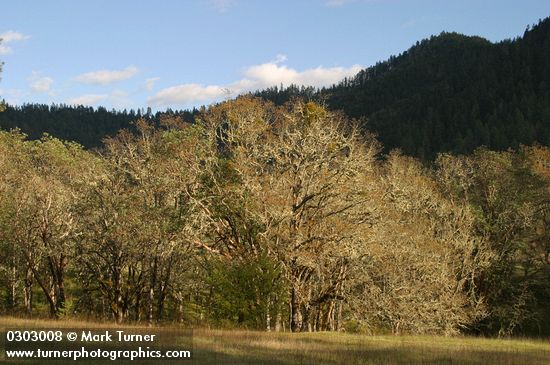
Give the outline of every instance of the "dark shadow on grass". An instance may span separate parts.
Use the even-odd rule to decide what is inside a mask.
[[[333,365],[340,364],[358,364],[409,365],[538,365],[550,364],[550,353],[544,351],[529,353],[519,353],[500,351],[452,351],[411,348],[387,349],[364,349],[320,350],[315,353],[300,353],[296,351],[281,351],[266,349],[251,348],[248,353],[245,346],[238,346],[243,355],[232,355],[205,349],[195,350],[193,364],[209,365],[214,364],[264,364],[268,365],[321,364]]]

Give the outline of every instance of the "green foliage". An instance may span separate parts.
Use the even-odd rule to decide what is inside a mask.
[[[134,121],[145,116],[157,126],[161,126],[163,118],[176,115],[187,121],[192,121],[198,110],[176,112],[170,111],[153,115],[143,114],[141,110],[120,111],[108,110],[103,107],[94,108],[82,106],[56,105],[26,104],[21,106],[5,105],[5,110],[0,115],[0,129],[5,130],[19,128],[31,139],[40,139],[45,132],[62,140],[75,141],[87,148],[101,147],[105,138],[116,135],[119,130],[124,129],[136,131]]]
[[[496,152],[478,148],[472,155],[460,157],[442,156],[438,160],[440,171],[451,170],[450,166],[462,165],[453,171],[452,185],[448,190],[451,196],[465,200],[476,211],[475,234],[487,241],[492,251],[493,259],[477,283],[477,288],[486,301],[490,310],[490,314],[477,325],[482,332],[495,334],[528,333],[548,334],[548,327],[541,325],[549,320],[545,304],[549,298],[548,286],[550,265],[545,257],[548,251],[548,235],[546,227],[548,219],[543,206],[550,199],[548,183],[536,172],[533,161],[529,156],[530,151],[537,151],[524,148],[518,152]]]
[[[281,279],[281,270],[266,254],[246,260],[228,260],[223,258],[212,260],[208,263],[208,275],[207,282],[209,286],[210,294],[208,309],[212,316],[212,320],[217,324],[226,325],[232,323],[243,327],[261,329],[265,328],[267,318],[274,318],[283,308],[284,302],[279,299],[284,297],[286,288]]]
[[[349,121],[317,104],[298,102],[280,108],[259,99],[245,98],[215,106],[202,116],[204,121],[189,126],[179,119],[163,120],[159,129],[149,119],[135,122],[136,132],[122,131],[107,141],[104,151],[91,153],[79,145],[46,135],[32,141],[19,131],[0,132],[0,292],[3,312],[50,314],[54,316],[88,315],[96,318],[123,321],[173,321],[264,329],[290,327],[293,331],[328,330],[372,331],[385,328],[393,332],[444,333],[474,332],[493,335],[548,335],[550,288],[550,148],[528,147],[502,152],[481,148],[468,155],[440,154],[434,166],[425,166],[417,159],[394,152],[379,160],[376,140],[364,144],[353,130],[342,131]]]

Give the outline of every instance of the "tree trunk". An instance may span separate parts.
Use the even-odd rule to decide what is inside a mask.
[[[124,319],[123,306],[122,280],[122,268],[120,268],[118,264],[113,265],[111,270],[112,274],[113,284],[112,288],[113,296],[111,296],[109,292],[109,297],[112,298],[111,307],[115,320],[118,324],[122,323]]]
[[[178,322],[182,323],[184,318],[184,311],[183,300],[182,295],[178,293],[179,294],[175,295],[177,306],[177,314]]]
[[[149,325],[152,325],[153,321],[153,317],[154,309],[153,311],[154,293],[154,287],[152,286],[150,286],[148,296],[148,304],[147,317],[147,321]]]
[[[142,294],[141,290],[140,290],[136,292],[135,304],[134,309],[134,314],[136,323],[141,321],[141,294]]]
[[[266,302],[266,313],[265,318],[266,330],[267,332],[271,332],[271,317],[270,313],[271,307],[270,305],[271,303],[269,295]]]
[[[335,302],[333,301],[331,301],[330,308],[330,331],[334,331],[336,327],[335,324]]]
[[[343,304],[341,301],[337,303],[337,307],[336,322],[336,331],[341,331],[342,327],[342,308]]]
[[[116,315],[116,320],[117,324],[121,324],[123,322],[124,318],[124,314],[122,308],[122,306],[119,306],[119,308],[117,308]],[[123,301],[122,300],[121,298],[119,302]]]
[[[66,297],[64,283],[65,257],[62,255],[57,263],[56,268],[56,277],[55,275],[56,284],[55,286],[57,291],[56,296],[56,311],[58,314],[64,310],[65,308]]]
[[[280,332],[281,330],[282,314],[280,308],[277,309],[277,310],[275,322],[275,330],[276,332]]]
[[[157,307],[157,314],[156,321],[159,322],[161,321],[163,316],[164,310],[164,306],[166,294],[166,286],[162,285],[161,289],[160,289],[158,298]]]
[[[321,303],[318,303],[317,306],[316,310],[315,327],[315,331],[322,331],[322,327],[321,318],[322,318]]]
[[[157,322],[161,322],[164,312],[165,299],[166,299],[170,282],[172,269],[172,258],[169,259],[165,272],[165,273],[161,279],[161,285],[157,305]]]
[[[51,318],[58,318],[58,314],[57,309],[55,294],[53,290],[53,279],[48,283],[45,282],[38,272],[38,271],[31,260],[30,255],[27,254],[26,258],[27,260],[27,269],[31,269],[33,277],[37,282],[42,290],[48,302],[50,315]]]
[[[304,306],[303,304],[303,309],[302,314],[303,312],[302,327],[302,331],[312,332],[311,319],[311,304],[310,306],[311,298],[311,287],[309,287],[306,300]]]
[[[10,268],[9,285],[9,289],[8,308],[12,310],[14,310],[17,305],[17,268],[14,261],[13,263],[12,261],[12,267]]]
[[[28,317],[32,315],[33,297],[32,289],[33,287],[33,275],[31,270],[27,268],[26,273],[25,281],[24,296],[25,311]]]
[[[157,279],[157,257],[155,257],[152,263],[151,268],[149,291],[148,310],[148,324],[151,325],[153,324],[154,300],[154,289],[156,285]]]
[[[291,332],[299,332],[302,326],[302,317],[300,305],[297,290],[294,286],[291,293],[291,319],[290,328]]]

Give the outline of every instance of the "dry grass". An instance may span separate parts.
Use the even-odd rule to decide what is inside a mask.
[[[295,364],[425,364],[433,365],[448,364],[458,365],[465,364],[501,365],[524,364],[535,365],[550,364],[550,342],[541,340],[514,340],[486,339],[466,337],[453,338],[422,336],[370,336],[336,333],[305,333],[299,334],[254,332],[256,331],[194,329],[193,360],[184,362],[195,364],[265,364],[272,365]],[[0,327],[11,328],[23,326],[37,328],[46,327],[100,328],[113,327],[113,324],[72,321],[59,321],[54,323],[47,321],[31,321],[2,317],[0,321]],[[50,360],[46,364],[54,364]],[[27,361],[21,364],[31,364]]]

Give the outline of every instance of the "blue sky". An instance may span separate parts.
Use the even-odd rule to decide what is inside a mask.
[[[92,1],[76,0],[14,0],[1,2],[2,16],[0,35],[5,39],[0,46],[0,60],[5,62],[0,83],[0,96],[13,104],[32,102],[82,104],[119,109],[153,107],[153,109],[180,108],[206,104],[248,91],[273,85],[296,83],[317,86],[329,85],[368,66],[404,51],[417,41],[443,31],[455,31],[470,35],[480,35],[494,42],[521,35],[526,26],[550,15],[550,0],[476,0],[313,0],[279,1],[245,0],[96,0]]]

